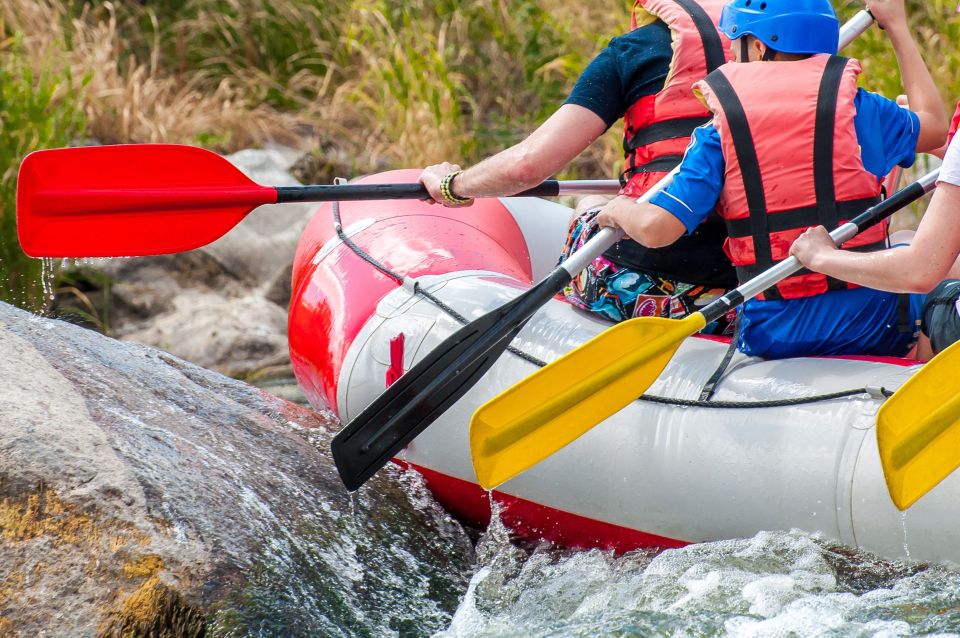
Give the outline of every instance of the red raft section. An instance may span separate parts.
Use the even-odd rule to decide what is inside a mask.
[[[532,542],[546,540],[561,546],[576,549],[590,549],[597,548],[622,553],[643,548],[669,549],[687,546],[689,542],[656,535],[577,515],[514,496],[495,491],[487,492],[478,485],[421,467],[395,461],[399,465],[413,468],[424,476],[427,486],[436,498],[449,511],[459,518],[484,527],[489,523],[491,515],[490,496],[500,506],[500,520],[519,537]]]
[[[525,239],[513,217],[498,199],[479,200],[470,209],[452,209],[415,200],[344,202],[339,205],[343,230],[355,244],[398,275],[411,278],[467,270],[492,270],[524,282],[531,282],[531,263]],[[310,403],[337,408],[337,385],[346,352],[364,324],[370,319],[381,299],[401,284],[364,260],[336,238],[332,205],[322,205],[302,235],[293,264],[292,293],[288,322],[290,354],[295,374]],[[391,171],[362,179],[358,183],[416,183],[418,170]]]

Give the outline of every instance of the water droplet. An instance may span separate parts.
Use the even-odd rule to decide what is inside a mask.
[[[906,522],[907,512],[903,511],[901,514],[901,521],[903,532],[903,548],[906,558],[909,559],[911,558],[910,552],[908,544],[907,533],[907,527]]]

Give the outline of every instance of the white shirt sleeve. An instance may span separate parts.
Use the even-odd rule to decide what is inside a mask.
[[[960,132],[954,138],[949,147],[945,155],[942,165],[938,183],[945,183],[960,186]]]

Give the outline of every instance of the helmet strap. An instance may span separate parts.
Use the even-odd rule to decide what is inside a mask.
[[[778,52],[774,50],[768,46],[762,56],[761,60],[765,62],[774,60]]]
[[[748,36],[743,36],[739,39],[741,48],[740,62],[745,63],[750,61],[749,55],[749,51]]]

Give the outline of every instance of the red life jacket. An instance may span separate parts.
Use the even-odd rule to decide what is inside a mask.
[[[822,224],[830,231],[880,201],[881,183],[863,166],[854,123],[859,62],[835,56],[818,55],[802,61],[738,63],[726,64],[696,86],[715,115],[714,123],[720,135],[725,163],[725,180],[717,210],[727,223],[728,238],[724,248],[736,268],[742,283],[788,257],[793,241],[809,227]],[[805,270],[767,291],[761,299],[787,299],[809,297],[831,290],[849,289],[856,286]],[[886,247],[887,227],[885,222],[865,231],[843,246],[864,251]]]
[[[621,177],[623,194],[635,198],[642,195],[680,162],[694,129],[710,120],[710,112],[693,94],[692,85],[731,58],[729,42],[716,27],[724,0],[635,0],[632,28],[648,25],[659,19],[670,29],[673,46],[670,68],[663,89],[657,94],[639,99],[626,111],[624,137],[625,169]],[[604,257],[618,266],[676,281],[729,289],[736,286],[736,273],[723,251],[726,229],[721,219],[713,213],[705,222],[670,246],[657,249],[646,248],[626,238],[604,253]]]
[[[732,58],[729,41],[719,31],[717,25],[725,0],[636,0],[632,20],[632,27],[636,28],[660,19],[670,28],[673,41],[673,58],[665,85],[659,93],[642,98],[631,105],[624,116],[625,124],[624,137],[625,169],[621,177],[624,194],[637,199],[680,162],[694,129],[710,121],[711,114],[693,93],[693,85]]]

